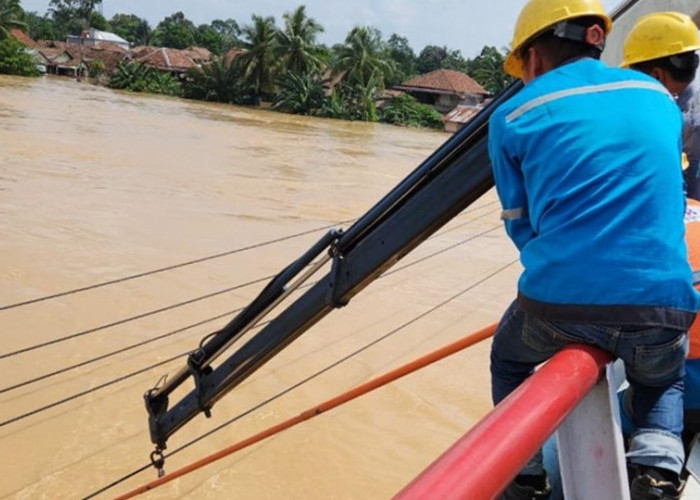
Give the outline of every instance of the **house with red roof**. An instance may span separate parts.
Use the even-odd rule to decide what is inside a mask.
[[[447,69],[439,69],[414,78],[394,87],[394,89],[403,91],[415,97],[419,102],[433,106],[438,111],[443,114],[452,110],[458,105],[477,106],[489,96],[489,92],[467,75],[459,71]]]
[[[29,49],[36,49],[38,46],[37,42],[32,39],[26,34],[19,29],[14,28],[10,30],[11,35],[26,47]]]
[[[160,71],[169,72],[176,76],[186,73],[191,68],[201,66],[195,62],[185,51],[176,49],[162,47],[149,51],[144,51],[144,55],[135,59],[137,61],[145,65],[153,67]]]

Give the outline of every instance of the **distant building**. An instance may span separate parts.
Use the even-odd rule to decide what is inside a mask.
[[[81,77],[85,75],[87,70],[87,66],[80,50],[71,50],[67,48],[59,47],[38,47],[36,50],[38,56],[41,57],[40,64],[44,65],[47,73],[64,76]]]
[[[415,97],[419,102],[433,106],[439,113],[447,113],[459,105],[476,106],[482,102],[490,95],[485,89],[466,74],[455,70],[439,69],[432,72],[414,78],[394,87],[394,89],[403,91]]]
[[[98,46],[103,43],[108,42],[122,47],[127,50],[129,49],[130,45],[128,41],[113,33],[97,30],[91,27],[91,29],[83,31],[80,36],[70,35],[67,38],[67,43],[77,45],[94,46]]]
[[[134,60],[147,66],[151,66],[160,71],[167,72],[179,77],[185,73],[191,68],[200,67],[188,54],[186,51],[176,49],[160,47],[153,50],[145,50],[143,55]]]
[[[29,49],[36,49],[38,46],[37,42],[32,39],[26,34],[19,29],[14,28],[10,30],[11,35],[26,47]]]
[[[205,63],[210,61],[212,57],[211,51],[203,47],[192,46],[182,51],[195,62],[199,64]]]
[[[490,100],[489,98],[481,104],[475,106],[465,105],[458,105],[452,110],[443,116],[443,120],[445,125],[445,131],[451,133],[457,132],[460,128],[470,121],[475,115],[479,113]]]

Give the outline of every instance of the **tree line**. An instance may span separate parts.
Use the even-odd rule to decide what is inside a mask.
[[[434,109],[420,104],[408,95],[393,100],[378,110],[377,99],[382,91],[418,75],[442,68],[459,70],[469,75],[491,93],[497,94],[512,81],[501,69],[505,54],[494,47],[484,46],[480,54],[472,59],[465,58],[460,51],[430,44],[416,54],[406,37],[395,34],[384,40],[380,31],[370,26],[357,26],[350,31],[343,42],[328,46],[318,42],[318,37],[324,30],[323,26],[307,14],[304,5],[283,14],[279,25],[273,16],[252,15],[249,23],[240,24],[234,19],[217,19],[207,24],[196,25],[180,11],[166,17],[152,28],[146,20],[132,14],[117,14],[108,20],[95,9],[102,0],[51,0],[48,13],[24,12],[18,0],[0,0],[0,72],[2,72],[3,44],[8,43],[8,29],[19,27],[35,40],[65,40],[67,35],[76,35],[89,28],[113,32],[135,45],[147,45],[180,49],[196,46],[207,48],[213,55],[211,63],[190,72],[183,81],[165,77],[135,63],[122,63],[110,80],[113,87],[175,94],[190,98],[244,104],[272,103],[274,108],[293,113],[369,121],[379,120],[412,125],[442,127],[441,117]],[[232,62],[225,55],[232,49],[243,49]],[[330,91],[328,81],[335,83]]]

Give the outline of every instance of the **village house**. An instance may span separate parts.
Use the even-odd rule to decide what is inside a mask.
[[[130,46],[129,42],[115,34],[110,32],[101,31],[93,28],[91,28],[82,32],[79,36],[73,35],[69,35],[67,38],[67,43],[72,44],[88,46],[98,46],[102,43],[107,42],[121,47],[125,50],[129,50]]]
[[[394,87],[394,89],[403,91],[415,97],[419,102],[433,106],[439,112],[443,114],[452,111],[457,105],[478,106],[489,94],[485,89],[466,74],[455,70],[445,69],[439,69],[429,73],[421,75]]]
[[[167,72],[179,78],[183,76],[190,68],[200,67],[200,65],[191,58],[186,51],[182,50],[161,47],[154,50],[146,50],[142,51],[143,55],[133,60],[163,72]]]
[[[85,75],[87,71],[87,65],[83,57],[83,52],[80,47],[75,46],[69,47],[65,42],[39,41],[35,50],[35,60],[45,67],[46,73],[56,75],[76,77],[81,77]]]
[[[459,129],[467,123],[489,103],[492,99],[486,99],[485,101],[477,105],[458,105],[452,110],[444,115],[443,119],[445,126],[445,131],[451,133],[457,132]]]

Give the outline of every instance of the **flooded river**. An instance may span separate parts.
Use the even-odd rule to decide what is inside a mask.
[[[151,449],[143,393],[184,364],[183,354],[197,346],[201,338],[224,325],[263,288],[264,278],[279,271],[316,241],[330,225],[347,227],[449,137],[443,133],[381,125],[296,117],[268,111],[118,92],[66,79],[23,79],[0,76],[0,308],[2,343],[0,350],[0,497],[23,499],[83,498],[116,481],[121,481],[97,498],[110,498],[156,478],[152,468],[120,480],[147,464]],[[344,391],[497,320],[514,293],[517,274],[516,253],[500,227],[495,195],[491,191],[352,300],[350,305],[329,315],[214,406],[211,420],[200,415],[169,439],[169,453],[232,419],[233,423],[168,458],[165,471],[171,471],[297,414]],[[384,499],[397,492],[490,409],[487,341],[397,382],[150,492],[144,498],[251,499]],[[196,263],[123,281],[127,277],[199,259]],[[74,293],[61,293],[113,281],[118,282]],[[55,294],[59,297],[15,305]]]

